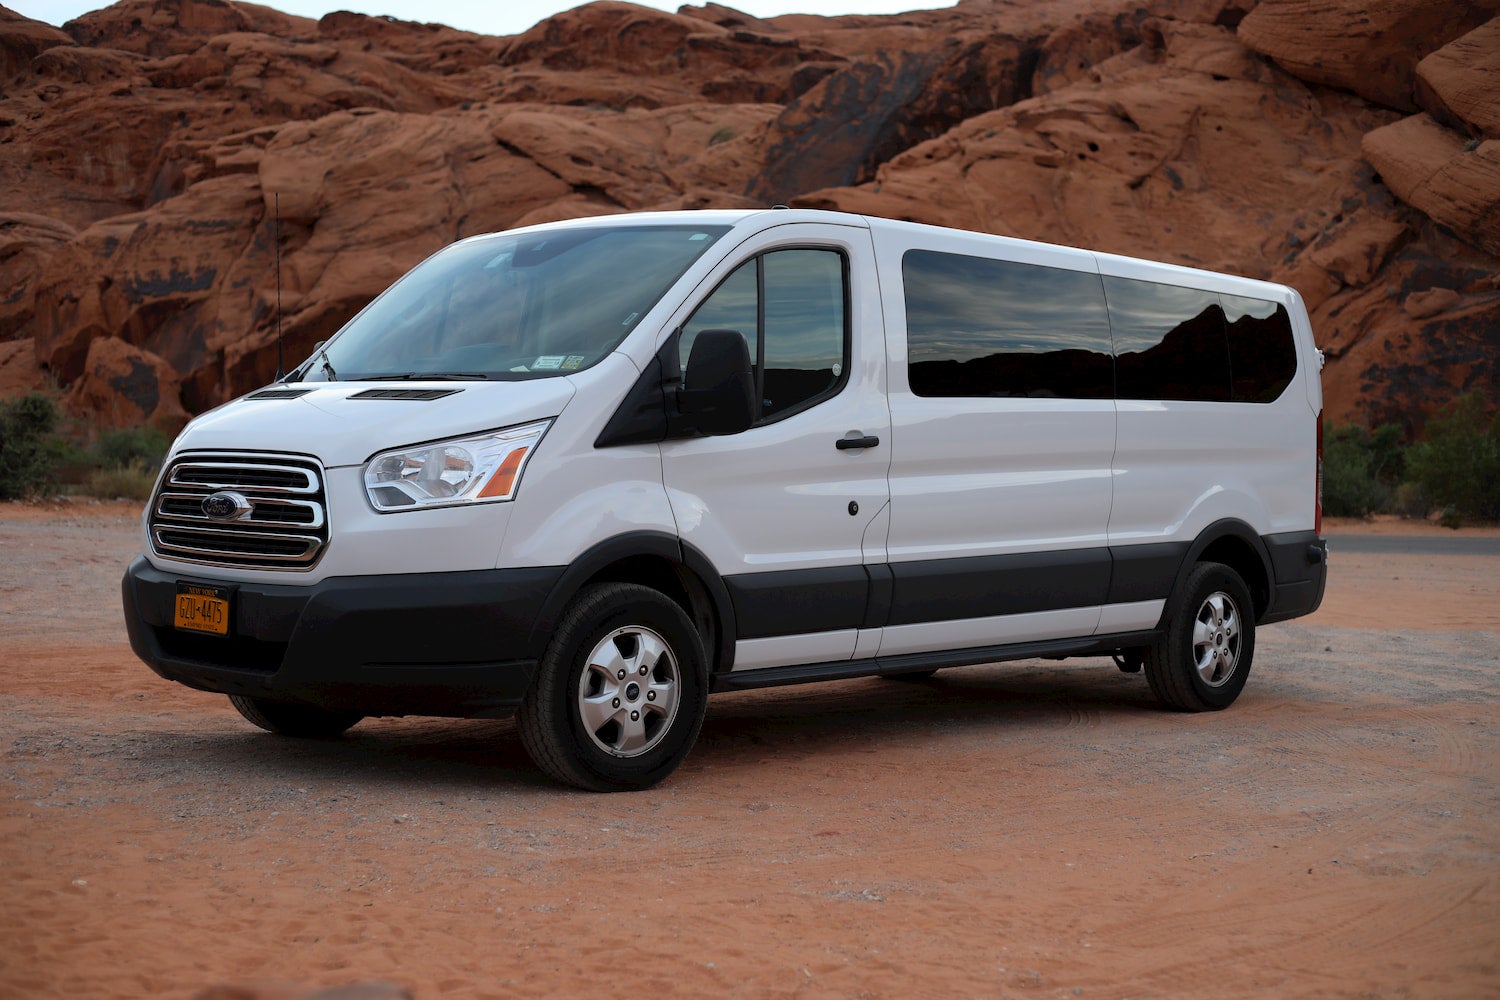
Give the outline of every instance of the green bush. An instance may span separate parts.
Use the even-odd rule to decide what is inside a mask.
[[[81,488],[85,494],[104,499],[124,498],[143,501],[148,499],[163,458],[171,444],[171,438],[154,426],[103,430],[86,454],[86,460],[92,469]]]
[[[1390,508],[1393,498],[1395,472],[1401,464],[1400,428],[1393,424],[1383,425],[1371,433],[1353,424],[1336,427],[1328,425],[1324,433],[1324,475],[1323,498],[1324,511],[1328,516],[1361,517]]]
[[[59,422],[59,413],[56,403],[45,395],[34,393],[0,401],[0,499],[18,499],[38,495],[54,487],[58,445],[52,435]]]
[[[1473,391],[1461,396],[1442,412],[1431,417],[1426,424],[1424,440],[1406,451],[1406,467],[1409,479],[1419,485],[1426,497],[1443,508],[1454,526],[1462,517],[1492,519],[1500,518],[1500,414],[1492,414],[1483,392]]]
[[[125,499],[143,501],[149,500],[156,479],[156,470],[140,460],[135,460],[125,465],[98,469],[90,475],[82,490],[88,495],[101,499]]]
[[[102,470],[126,469],[136,464],[153,473],[158,468],[171,443],[171,438],[158,428],[148,426],[134,428],[112,429],[101,432],[92,450],[93,457]]]

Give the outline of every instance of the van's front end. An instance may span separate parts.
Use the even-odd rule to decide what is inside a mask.
[[[570,557],[601,525],[636,518],[647,528],[671,526],[662,491],[658,462],[611,470],[611,497],[598,498],[593,518],[556,523],[567,497],[590,492],[592,442],[655,350],[654,318],[666,293],[707,264],[699,261],[737,219],[708,214],[575,222],[468,239],[431,257],[372,303],[285,379],[196,418],[175,442],[144,516],[145,548],[122,580],[125,616],[133,649],[159,675],[195,688],[228,694],[246,718],[274,731],[307,735],[335,734],[365,715],[495,716],[514,711],[531,681],[546,638],[537,625]]]

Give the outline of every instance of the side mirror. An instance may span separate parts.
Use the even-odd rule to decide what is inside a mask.
[[[754,381],[748,346],[742,334],[735,330],[712,329],[699,332],[692,345],[683,387],[678,391],[678,410],[700,432],[711,435],[735,434],[749,428],[754,421],[757,412]]]

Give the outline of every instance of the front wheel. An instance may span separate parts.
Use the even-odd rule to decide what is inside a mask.
[[[670,774],[688,754],[699,733],[707,706],[707,668],[700,638],[683,609],[661,593],[641,585],[614,583],[586,587],[564,614],[518,713],[518,728],[525,749],[540,769],[562,782],[593,791],[637,790],[652,786]]]
[[[1189,573],[1180,591],[1172,599],[1165,632],[1147,648],[1144,663],[1146,677],[1155,696],[1168,707],[1185,711],[1219,710],[1230,706],[1245,686],[1254,653],[1254,612],[1248,589],[1234,568],[1210,562],[1197,564]]]
[[[298,703],[275,701],[239,695],[229,695],[230,702],[246,720],[269,732],[281,735],[304,738],[330,738],[341,734],[361,720],[363,716],[357,713],[329,711]]]

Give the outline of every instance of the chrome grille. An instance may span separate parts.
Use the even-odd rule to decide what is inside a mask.
[[[328,541],[325,494],[321,469],[314,461],[297,457],[200,453],[181,456],[170,465],[152,502],[151,535],[154,552],[165,557],[201,563],[279,569],[305,569],[316,563]],[[205,500],[220,494],[223,510],[208,514]]]

